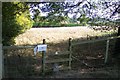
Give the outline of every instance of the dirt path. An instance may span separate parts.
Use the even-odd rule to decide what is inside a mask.
[[[16,45],[31,44],[35,44],[42,43],[42,39],[47,39],[45,40],[49,43],[53,42],[51,43],[58,43],[62,41],[68,40],[68,38],[75,38],[73,39],[77,38],[86,37],[88,35],[92,36],[97,35],[101,32],[99,31],[94,31],[94,30],[87,27],[59,27],[55,28],[32,28],[24,33],[20,35],[15,39],[16,41]]]

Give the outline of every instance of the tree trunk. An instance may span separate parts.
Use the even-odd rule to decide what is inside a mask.
[[[117,40],[116,38],[115,49],[113,56],[115,57],[119,57],[120,55],[120,38],[118,38]],[[120,36],[120,27],[118,27],[118,31],[117,36]]]
[[[120,36],[120,27],[118,27],[118,32],[117,36]]]

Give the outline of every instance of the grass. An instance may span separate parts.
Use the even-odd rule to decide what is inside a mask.
[[[64,41],[66,41],[70,38],[75,39],[80,39],[84,38],[88,36],[89,37],[99,37],[99,38],[104,36],[105,37],[113,36],[115,35],[115,32],[111,30],[112,31],[104,31],[104,29],[101,33],[101,31],[96,31],[90,28],[85,26],[80,26],[82,27],[64,27],[48,28],[32,28],[24,33],[16,37],[15,40],[16,44],[14,45],[31,45],[38,44],[42,43],[42,40],[45,39],[46,39],[46,42],[49,43],[54,43],[52,44],[56,43],[60,43]],[[113,34],[114,32],[114,35]]]
[[[86,26],[84,25],[75,23],[71,23],[65,24],[58,23],[52,22],[54,23],[44,22],[43,23],[41,22],[42,23],[36,22],[34,23],[33,24],[33,28],[36,27],[34,28],[45,27],[63,27],[67,26],[67,27],[80,26]]]

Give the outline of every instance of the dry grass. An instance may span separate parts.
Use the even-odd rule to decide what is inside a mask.
[[[93,36],[98,36],[102,34],[104,34],[104,32],[96,31],[90,28],[86,27],[59,27],[55,28],[32,28],[24,33],[20,35],[15,39],[16,41],[16,45],[22,45],[33,44],[37,44],[42,43],[42,39],[46,39],[46,42],[49,43],[57,43],[65,41],[69,39],[70,38],[76,39],[77,38],[83,38],[88,36],[86,35]],[[110,32],[109,30],[108,32]]]

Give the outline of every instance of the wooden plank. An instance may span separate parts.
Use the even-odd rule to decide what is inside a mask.
[[[73,39],[69,38],[69,49],[68,50],[70,51],[69,58],[70,59],[69,62],[68,67],[69,65],[69,69],[71,69],[71,65],[72,61],[71,63],[72,55],[72,51],[71,46],[72,48],[71,44],[72,40]]]
[[[2,79],[4,75],[3,76],[4,71],[4,67],[3,58],[2,45],[1,43],[0,45],[0,80]]]
[[[69,38],[69,42],[68,51],[72,51],[70,50],[71,46],[72,38]]]
[[[77,45],[89,43],[92,43],[102,41],[109,40],[113,39],[120,38],[120,36],[114,36],[116,37],[111,37],[102,39],[94,40],[90,40],[79,42],[72,42],[72,46]]]
[[[69,67],[71,70],[71,66],[72,64],[71,65],[72,61],[72,52],[70,52],[69,57]]]
[[[58,59],[50,60],[46,60],[45,64],[46,63],[53,63],[64,62],[71,61],[73,59],[70,60],[69,58],[66,58],[62,59]]]
[[[0,1],[0,80],[2,80],[2,79],[4,76],[4,64],[3,60],[4,62],[3,57],[3,53],[2,50],[3,52],[2,47],[2,39],[3,41],[2,37],[2,33],[3,35],[2,30],[2,1]]]
[[[3,49],[23,49],[34,48],[36,46],[3,46]]]
[[[90,40],[79,42],[72,42],[72,46],[78,45],[82,44],[91,43],[102,41],[106,40],[108,39],[100,39],[98,40]]]
[[[60,70],[68,70],[72,68],[69,67],[65,67],[63,68],[58,69]]]
[[[60,70],[58,71],[65,70],[69,70],[71,68],[67,67],[63,67],[58,69]],[[45,72],[53,71],[53,68],[49,68],[48,70],[46,67]]]
[[[42,51],[42,73],[43,77],[45,73],[45,60],[46,52],[44,51]],[[44,38],[43,40],[43,44],[47,43],[46,42]]]
[[[63,52],[58,52],[58,54],[53,53],[49,54],[46,55],[48,56],[54,56],[61,55],[65,55],[70,54],[70,51],[67,51]]]
[[[109,40],[107,40],[106,45],[106,49],[105,60],[104,62],[107,63],[108,59],[108,55],[109,45]]]

